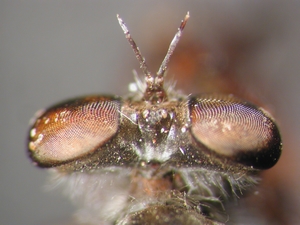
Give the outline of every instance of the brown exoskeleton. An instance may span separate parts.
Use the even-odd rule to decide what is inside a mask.
[[[145,76],[145,82],[136,79],[137,91],[127,99],[108,95],[80,97],[60,103],[47,109],[38,115],[30,130],[28,146],[31,159],[40,167],[51,168],[61,181],[65,182],[72,199],[83,204],[83,208],[78,212],[79,222],[92,224],[224,224],[227,219],[223,204],[237,197],[257,183],[257,173],[273,166],[279,159],[282,145],[279,131],[272,117],[263,109],[231,95],[207,94],[186,96],[174,90],[173,86],[164,85],[164,79],[170,57],[180,38],[189,17],[188,13],[182,22],[156,75],[149,72],[146,63],[122,19],[118,17],[119,22],[139,62]]]

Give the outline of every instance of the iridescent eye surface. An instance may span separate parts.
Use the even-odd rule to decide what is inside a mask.
[[[92,97],[80,98],[62,103],[52,107],[43,113],[36,121],[30,131],[29,144],[29,148],[30,154],[34,161],[40,165],[45,166],[59,165],[60,164],[77,158],[88,153],[92,153],[97,147],[102,145],[112,137],[117,132],[119,123],[119,116],[120,104],[117,100],[106,97]]]
[[[281,141],[279,131],[276,125],[267,113],[251,104],[243,101],[230,95],[229,96],[215,95],[204,95],[190,99],[190,112],[192,123],[191,131],[196,140],[200,142],[217,154],[232,158],[236,161],[255,168],[264,169],[271,167],[277,162],[281,152]]]

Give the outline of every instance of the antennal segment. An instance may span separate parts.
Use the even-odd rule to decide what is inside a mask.
[[[140,68],[141,68],[143,72],[146,77],[146,80],[147,86],[152,86],[154,81],[154,77],[151,74],[148,69],[148,67],[143,56],[142,56],[141,52],[135,42],[132,38],[130,33],[126,25],[122,19],[123,18],[120,18],[119,14],[117,14],[117,18],[120,25],[124,33],[126,38],[130,44],[134,52],[137,59],[140,64]]]
[[[188,11],[184,19],[184,20],[181,21],[181,24],[179,28],[178,27],[178,31],[175,35],[173,39],[170,44],[169,48],[165,57],[157,73],[157,77],[159,78],[164,76],[167,69],[170,58],[173,53],[175,48],[176,48],[177,44],[178,43],[180,39],[184,28],[190,16]]]

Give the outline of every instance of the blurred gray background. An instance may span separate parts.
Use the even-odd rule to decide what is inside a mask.
[[[120,14],[127,24],[133,36],[146,58],[153,57],[157,41],[161,38],[171,40],[181,20],[188,10],[191,16],[182,39],[189,37],[200,41],[214,52],[226,52],[226,46],[239,43],[235,50],[239,64],[235,69],[240,83],[262,99],[271,109],[281,128],[284,141],[284,152],[279,163],[265,174],[269,182],[268,187],[276,189],[281,197],[274,201],[278,209],[285,207],[287,211],[281,211],[283,217],[277,224],[299,224],[300,188],[299,170],[300,98],[299,77],[300,65],[300,1],[209,1],[93,1],[63,0],[59,1],[19,0],[1,0],[0,5],[0,225],[26,225],[59,224],[71,217],[74,208],[67,199],[60,194],[61,190],[47,191],[45,187],[47,183],[47,171],[35,168],[26,155],[26,143],[29,121],[37,110],[71,97],[95,93],[109,93],[122,95],[127,93],[127,84],[133,80],[132,69],[138,70],[139,66],[116,20],[116,13]],[[151,70],[155,72],[159,65],[150,65]]]

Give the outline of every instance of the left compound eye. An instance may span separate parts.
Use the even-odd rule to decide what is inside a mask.
[[[29,138],[29,150],[31,158],[40,166],[56,166],[77,158],[86,154],[91,153],[104,144],[117,132],[119,124],[119,120],[120,102],[114,98],[104,97],[90,96],[92,97],[80,98],[65,102],[52,107],[43,113],[40,117],[36,119],[35,123],[30,131]]]
[[[247,102],[242,101],[232,96],[212,95],[204,95],[197,97],[191,98],[189,102],[190,115],[192,123],[191,128],[192,134],[197,141],[216,153],[232,159],[238,162],[248,166],[259,169],[266,169],[272,167],[278,160],[281,153],[281,140],[278,128],[271,118],[262,110]]]

